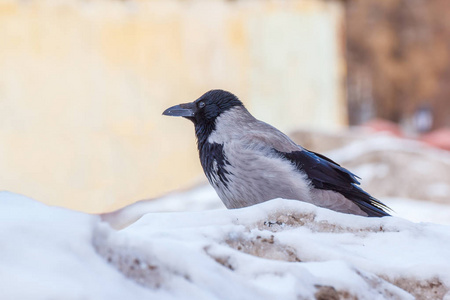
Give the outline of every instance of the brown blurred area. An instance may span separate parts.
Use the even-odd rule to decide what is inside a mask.
[[[367,122],[374,117],[414,127],[412,120],[423,112],[428,111],[432,118],[432,123],[428,130],[434,129],[450,125],[450,0],[375,0],[353,1],[345,1],[346,13],[347,70],[347,87],[350,124],[355,125]]]

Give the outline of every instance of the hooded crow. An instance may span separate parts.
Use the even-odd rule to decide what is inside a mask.
[[[227,208],[241,208],[276,198],[294,199],[303,201],[340,212],[371,217],[389,216],[389,208],[360,188],[357,176],[325,156],[308,150],[294,143],[289,137],[270,125],[254,118],[235,95],[223,90],[210,90],[194,102],[173,106],[164,111],[163,115],[185,117],[194,123],[201,164],[206,176]]]

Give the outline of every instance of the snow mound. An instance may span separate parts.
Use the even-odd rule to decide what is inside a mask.
[[[0,192],[0,234],[2,242],[0,249],[0,299],[119,299],[142,299],[146,296],[151,296],[151,292],[134,283],[123,280],[123,276],[108,264],[102,257],[98,255],[93,244],[94,230],[100,223],[99,217],[54,207],[50,207],[23,196],[7,192]]]
[[[298,130],[290,134],[294,141],[306,148],[324,154],[362,178],[362,187],[368,192],[377,198],[393,197],[432,201],[440,203],[449,203],[450,187],[450,152],[434,148],[429,145],[413,140],[396,137],[386,133],[373,133],[355,129],[338,132],[326,132],[314,130]]]
[[[445,203],[449,204],[450,184],[450,152],[432,148],[418,142],[406,140],[385,136],[378,137],[354,142],[344,147],[327,152],[327,156],[344,166],[362,178],[361,184],[366,191],[378,198],[388,197],[407,198]]]
[[[44,205],[27,198],[8,193],[0,193],[0,217],[4,220],[1,231],[4,243],[0,250],[0,278],[3,287],[0,291],[0,299],[238,299],[441,299],[450,297],[450,226],[427,223],[414,223],[396,217],[370,218],[341,214],[297,201],[277,199],[256,206],[234,210],[217,210],[197,212],[147,213],[135,222],[118,232],[98,217]]]

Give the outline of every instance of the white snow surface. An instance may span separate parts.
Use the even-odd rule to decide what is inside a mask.
[[[190,190],[182,192],[175,192],[160,198],[151,200],[142,200],[111,213],[103,214],[102,219],[110,223],[112,227],[119,229],[123,228],[138,220],[143,215],[147,213],[162,212],[200,211],[214,209],[220,209],[225,207],[215,191],[209,184],[203,184],[195,187]],[[392,215],[401,217],[408,220],[416,222],[429,222],[450,225],[450,205],[442,203],[437,203],[413,199],[393,197],[379,198],[384,203],[393,209]]]
[[[221,209],[192,212],[159,212],[135,213],[146,207],[146,203],[138,203],[121,212],[100,217],[44,205],[26,197],[6,192],[0,192],[0,209],[2,245],[0,249],[0,299],[272,299],[450,299],[450,226],[430,223],[415,223],[398,217],[368,218],[338,213],[298,201],[278,199],[247,208],[232,210]],[[177,197],[189,201],[189,196],[171,195],[172,199]],[[203,197],[209,198],[207,190],[203,190]],[[113,229],[109,223],[123,230]]]

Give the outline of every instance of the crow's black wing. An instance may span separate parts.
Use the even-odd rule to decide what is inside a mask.
[[[354,202],[362,210],[372,217],[390,216],[387,212],[391,209],[356,185],[360,184],[357,176],[325,156],[305,149],[298,151],[288,152],[282,152],[275,150],[278,154],[295,164],[298,169],[305,172],[314,187],[318,189],[329,190],[337,192]]]

